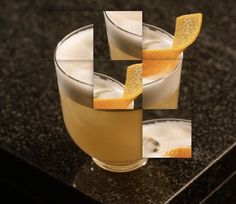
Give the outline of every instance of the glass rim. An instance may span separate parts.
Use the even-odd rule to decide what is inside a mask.
[[[109,21],[109,22],[113,23],[111,24],[113,25],[119,29],[127,33],[140,37],[141,37],[143,36],[129,31],[128,31],[114,23],[109,17],[107,13],[108,12],[113,12],[111,11],[103,11],[104,14]]]
[[[181,122],[192,123],[192,120],[188,119],[178,118],[158,118],[156,119],[151,119],[143,121],[143,125],[150,124],[158,122],[162,122],[171,121]]]
[[[104,77],[104,79],[108,79],[112,81],[113,82],[114,82],[123,88],[125,87],[124,84],[123,84],[119,81],[105,74],[100,73],[96,72],[93,72],[93,77],[96,76],[97,77],[98,76],[103,79]]]
[[[68,39],[79,32],[89,29],[93,28],[93,24],[89,24],[89,25],[84,26],[73,31],[68,34],[59,41],[54,51],[54,56],[53,56],[56,67],[65,75],[71,79],[75,81],[89,86],[93,86],[94,85],[77,79],[71,76],[62,69],[58,62],[59,61],[61,61],[56,58],[56,55],[57,51],[61,44],[62,44]],[[177,71],[183,59],[183,52],[181,53],[182,57],[177,61],[179,61],[175,68],[169,73],[160,78],[150,82],[143,84],[143,86],[146,86],[151,84],[162,80],[168,77]],[[147,28],[151,28],[159,31],[165,34],[172,39],[173,39],[173,36],[169,33],[160,28],[149,24],[143,23],[143,26],[146,26]],[[84,61],[94,61],[94,59],[92,60],[82,60]],[[67,60],[60,60],[63,61],[67,61]],[[105,75],[105,76],[109,77],[110,76]],[[82,61],[81,60],[77,60],[80,61]]]
[[[168,77],[176,72],[180,67],[183,60],[183,52],[181,52],[180,55],[181,56],[179,60],[178,58],[178,63],[172,71],[166,74],[162,77],[147,83],[143,84],[143,86],[151,84],[162,80]],[[143,23],[143,26],[149,28],[155,29],[155,31],[159,31],[171,38],[173,40],[174,38],[175,37],[166,31],[158,27],[145,23]]]
[[[84,30],[93,28],[93,24],[89,24],[91,25],[84,26],[75,30],[68,34],[60,41],[58,43],[54,51],[54,62],[58,68],[62,73],[63,74],[69,78],[75,81],[89,86],[93,86],[94,85],[77,79],[71,76],[62,69],[58,63],[59,60],[56,58],[56,54],[57,50],[61,44],[75,34],[77,34],[79,32]],[[93,76],[99,76],[101,78],[105,78],[111,80],[111,81],[116,83],[122,87],[123,88],[124,88],[124,84],[123,84],[117,80],[107,75],[101,73],[95,72],[93,72]],[[93,60],[82,60],[85,61],[95,61]],[[67,61],[67,60],[60,60],[63,61]],[[78,61],[80,61],[79,59]]]

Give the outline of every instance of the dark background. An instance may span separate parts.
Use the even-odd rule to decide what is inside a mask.
[[[235,153],[233,145],[235,141],[236,111],[236,82],[235,65],[236,55],[235,50],[236,8],[234,0],[217,1],[219,0],[205,1],[185,0],[127,1],[121,0],[116,2],[112,1],[52,1],[48,0],[32,1],[2,0],[1,4],[0,21],[1,28],[0,35],[0,133],[0,148],[30,165],[36,167],[38,171],[42,172],[67,186],[75,186],[77,190],[101,202],[112,203],[164,203],[179,191],[178,195],[171,199],[172,202],[183,203],[198,203],[203,199],[210,195],[207,202],[220,203],[235,203],[235,196],[233,190],[232,179],[211,195],[210,193],[228,177],[235,178],[230,176],[235,169]],[[158,26],[173,34],[175,18],[182,14],[197,12],[203,12],[203,25],[200,35],[195,43],[185,52],[181,84],[179,110],[187,110],[191,113],[193,124],[193,159],[187,160],[150,160],[146,167],[127,174],[112,174],[101,170],[92,163],[89,157],[85,154],[72,142],[65,129],[62,118],[56,81],[55,69],[53,62],[53,51],[58,41],[71,31],[88,24],[87,20],[79,16],[85,11],[95,10],[144,10],[144,22]],[[13,159],[5,159],[0,168],[6,174],[1,174],[1,186],[7,191],[20,192],[11,186],[17,181],[17,176],[24,179],[18,181],[18,186],[23,189],[24,184],[31,181],[33,185],[29,188],[32,196],[33,189],[49,192],[45,198],[51,196],[54,200],[62,194],[44,187],[49,185],[50,179],[40,184],[40,180],[33,179],[28,172],[22,176],[22,171],[17,171],[18,166],[13,168]],[[87,12],[87,19],[94,18]],[[27,192],[23,199],[31,197]],[[4,182],[7,175],[10,182]],[[189,181],[198,176],[194,182]]]
[[[94,59],[103,61],[110,60],[109,46],[108,43],[106,31],[105,22],[103,11],[94,11]]]

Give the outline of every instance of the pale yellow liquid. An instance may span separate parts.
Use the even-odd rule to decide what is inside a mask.
[[[145,108],[146,109],[177,109],[178,107],[178,102],[179,90],[179,86],[178,88],[173,95],[172,95],[165,100],[162,101],[152,105],[152,106]]]
[[[137,60],[139,59],[122,51],[116,46],[111,42],[109,40],[110,56],[112,60]]]
[[[119,165],[123,163],[131,163],[141,159],[142,155],[142,114],[141,110],[129,111],[104,111],[96,110],[83,106],[77,102],[74,101],[66,95],[60,90],[61,103],[65,125],[70,135],[77,145],[85,152],[91,156],[101,161]]]

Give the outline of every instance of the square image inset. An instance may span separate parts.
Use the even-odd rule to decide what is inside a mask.
[[[107,110],[114,109],[112,110],[119,109],[127,109],[131,110],[136,109],[142,109],[142,65],[141,61],[124,61],[110,60],[108,61],[94,61],[93,89],[93,105],[94,109],[100,109]]]
[[[177,109],[178,107],[179,90],[181,77],[182,62],[182,58],[176,60],[143,60],[143,109]]]
[[[143,113],[142,148],[142,154],[143,158],[192,158],[192,127],[191,116],[190,112],[184,111],[186,112],[175,110],[144,110]]]
[[[142,59],[142,42],[143,26],[142,11],[104,11],[104,16],[106,28],[108,42],[110,50],[110,58],[113,60],[135,60]]]

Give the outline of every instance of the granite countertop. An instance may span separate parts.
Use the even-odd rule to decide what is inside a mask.
[[[21,2],[4,0],[1,4],[2,10],[0,17],[1,30],[0,59],[1,68],[0,73],[0,148],[40,171],[47,177],[58,181],[62,184],[99,202],[112,203],[162,203],[169,202],[192,203],[199,202],[205,197],[235,170],[235,143],[236,139],[235,130],[236,122],[235,118],[236,110],[236,76],[234,68],[236,57],[235,49],[236,8],[233,0],[217,1],[218,0],[200,2],[187,0],[177,1],[172,0],[164,1],[145,1],[145,3],[137,3],[121,0],[117,3],[89,1],[85,3],[77,4],[73,1],[58,0],[57,2],[43,0],[38,2],[26,1]],[[81,10],[90,10],[94,8],[102,10],[144,9],[144,22],[158,26],[171,33],[174,32],[175,17],[185,13],[202,12],[204,16],[202,31],[196,43],[185,53],[180,92],[179,110],[190,111],[193,124],[193,159],[150,159],[146,166],[133,172],[121,174],[116,174],[104,171],[95,165],[88,156],[79,149],[73,142],[66,131],[62,117],[53,60],[53,51],[58,41],[67,34],[75,29],[88,24],[92,17]],[[88,17],[86,21],[80,18],[81,12]]]

